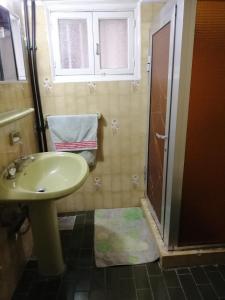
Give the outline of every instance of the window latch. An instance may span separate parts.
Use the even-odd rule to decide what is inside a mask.
[[[96,43],[96,55],[100,55],[100,44],[98,43]]]

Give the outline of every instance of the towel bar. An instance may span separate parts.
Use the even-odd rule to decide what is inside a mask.
[[[45,115],[44,119],[45,123],[45,129],[48,129],[48,126],[47,117],[51,115],[50,114],[46,114],[48,115]],[[98,112],[99,113],[95,113],[97,114],[97,118],[100,119],[102,118],[102,114]]]

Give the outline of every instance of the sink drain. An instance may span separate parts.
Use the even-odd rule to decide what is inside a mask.
[[[44,188],[39,188],[38,187],[37,192],[45,192],[47,190]]]

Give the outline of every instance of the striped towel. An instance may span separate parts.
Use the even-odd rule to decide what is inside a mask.
[[[89,114],[87,115],[66,115],[48,116],[47,119],[48,125],[53,146],[55,151],[77,151],[90,150],[97,149],[97,135],[98,121],[97,114]]]

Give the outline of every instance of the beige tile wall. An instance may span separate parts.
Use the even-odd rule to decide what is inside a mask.
[[[96,90],[90,89],[86,83],[76,83],[54,84],[52,83],[47,35],[46,18],[43,7],[38,7],[37,20],[37,24],[38,66],[39,70],[41,90],[44,114],[72,114],[93,113],[98,112],[102,113],[103,117],[99,124],[99,127],[102,138],[99,142],[99,153],[97,166],[90,174],[89,178],[81,189],[74,194],[57,202],[59,211],[87,210],[97,208],[107,208],[135,206],[139,205],[139,199],[144,195],[144,180],[143,176],[144,172],[145,148],[146,143],[147,105],[148,100],[147,93],[147,75],[145,68],[148,45],[148,34],[154,14],[155,16],[163,4],[142,4],[141,14],[142,14],[141,36],[142,40],[142,78],[136,87],[131,81],[109,82],[96,82]],[[115,132],[112,131],[111,124],[113,119],[117,120],[119,129]],[[96,176],[101,182],[100,188],[95,185],[95,180]],[[50,87],[44,87],[43,83],[46,78],[50,83]],[[138,180],[132,181],[133,176]]]
[[[18,240],[10,239],[7,234],[7,228],[5,228],[0,225],[0,300],[10,300],[13,291],[21,274],[26,259],[30,256],[32,248],[32,237],[30,231],[23,236],[19,236]],[[21,119],[0,128],[0,173],[12,161],[22,155],[26,155],[32,153],[37,152],[36,138],[34,132],[34,118],[33,114]],[[8,111],[17,108],[32,107],[32,102],[29,84],[24,84],[0,84],[0,112]],[[22,144],[10,145],[9,134],[13,131],[20,131],[22,138]],[[12,207],[12,205],[9,204],[0,206],[0,214],[2,214],[5,206],[6,208]]]
[[[8,238],[7,229],[0,225],[0,300],[10,300],[15,287],[21,274],[25,261],[30,255],[32,247],[32,237],[30,231],[23,236],[19,236],[17,240]],[[36,138],[34,132],[34,115],[29,115],[29,116],[3,127],[0,127],[0,172],[13,160],[22,155],[37,152]],[[0,113],[18,108],[27,108],[33,106],[30,85],[29,83],[12,83],[10,84],[0,83]],[[9,138],[9,133],[15,130],[21,131],[22,140],[23,144],[10,145]],[[10,0],[8,4],[9,9],[19,15],[20,15],[20,1]],[[2,214],[5,206],[0,205],[0,214]],[[6,5],[6,1],[0,1],[0,5]],[[11,205],[7,203],[7,208],[11,207]]]

